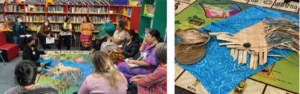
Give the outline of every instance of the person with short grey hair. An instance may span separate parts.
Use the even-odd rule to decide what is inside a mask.
[[[132,94],[136,94],[141,93],[141,94],[148,93],[150,94],[157,93],[167,94],[167,44],[165,43],[158,43],[155,48],[155,54],[156,62],[157,60],[159,62],[159,66],[157,67],[155,71],[150,74],[144,75],[137,75],[131,78],[130,81],[132,82],[131,86],[132,90]]]

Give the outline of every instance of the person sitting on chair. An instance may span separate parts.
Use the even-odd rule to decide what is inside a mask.
[[[62,28],[60,28],[62,32],[60,34],[58,44],[58,48],[60,51],[61,47],[61,43],[62,39],[64,39],[65,43],[67,46],[67,50],[71,49],[70,48],[70,41],[72,40],[70,40],[72,37],[72,35],[74,31],[75,30],[73,25],[71,24],[71,20],[68,18],[66,18],[64,24],[63,22],[63,26],[60,27]]]
[[[22,23],[23,19],[22,21],[23,17],[22,16],[18,16],[17,19],[17,20],[13,26],[12,28],[13,32],[13,38],[14,44],[18,44],[18,39],[21,38],[19,37],[24,38],[26,34],[26,27],[24,23]]]
[[[35,66],[34,62],[29,60],[24,60],[20,62],[16,65],[14,72],[16,82],[20,85],[11,88],[4,92],[6,93],[3,94],[59,94],[55,87],[48,83],[40,84],[36,84],[35,80],[38,72],[37,71],[37,66]]]
[[[23,52],[22,59],[25,60],[30,60],[36,62],[37,67],[38,66],[39,66],[43,67],[45,64],[46,63],[37,62],[39,60],[40,56],[40,54],[45,54],[48,52],[46,51],[40,51],[36,48],[35,44],[36,46],[35,40],[31,37],[29,37],[26,39],[27,45],[24,50]]]
[[[112,60],[115,64],[117,60],[125,61],[123,60],[126,58],[130,58],[137,54],[139,50],[139,42],[137,38],[138,37],[138,33],[137,35],[134,30],[128,30],[127,35],[126,33],[126,38],[122,47],[123,48],[118,49],[118,51],[117,52],[113,51],[110,51],[108,54],[111,60]]]
[[[43,49],[47,49],[45,48],[51,49],[50,45],[48,43],[46,46],[46,38],[52,39],[50,38],[53,37],[52,32],[51,26],[50,25],[49,20],[45,20],[43,25],[41,25],[40,30],[38,33],[38,35],[37,35],[39,39],[40,40],[42,45],[43,45]]]

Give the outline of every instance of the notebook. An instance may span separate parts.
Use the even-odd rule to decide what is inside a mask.
[[[143,56],[143,52],[138,52],[133,58],[133,60],[137,60],[138,61],[142,60]]]

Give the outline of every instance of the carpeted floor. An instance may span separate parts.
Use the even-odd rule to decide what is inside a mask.
[[[19,84],[15,83],[14,78],[14,69],[16,68],[14,68],[18,63],[19,62],[22,60],[22,57],[17,57],[7,62],[3,63],[2,59],[1,61],[0,59],[0,94],[2,94],[7,90],[10,88],[18,85]],[[52,51],[59,50],[56,47],[56,45],[51,45],[52,49],[47,49],[47,51]],[[71,47],[70,51],[74,50],[78,50],[76,51],[81,50],[78,47]],[[66,49],[66,47],[64,46],[60,47],[62,48],[61,51],[65,51]],[[131,94],[131,92],[130,87],[127,91],[127,94]],[[36,47],[41,51],[43,51],[40,46]]]

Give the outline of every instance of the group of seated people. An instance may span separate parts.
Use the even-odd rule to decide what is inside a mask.
[[[99,33],[91,52],[91,61],[94,67],[94,73],[93,73],[87,77],[81,86],[80,90],[75,93],[82,94],[96,93],[113,94],[126,94],[127,86],[131,86],[132,94],[142,93],[143,94],[166,94],[167,80],[167,45],[160,36],[160,33],[156,30],[149,31],[141,44],[138,42],[138,34],[136,34],[134,30],[129,30],[125,33],[125,28],[126,22],[123,20],[118,21],[116,27],[112,23],[111,18],[107,17],[106,24],[100,26],[99,29],[100,33]],[[28,37],[26,40],[27,44],[23,52],[23,60],[16,66],[15,73],[16,79],[20,86],[14,87],[6,91],[6,94],[12,94],[24,92],[40,88],[53,88],[53,86],[46,85],[35,85],[34,81],[36,74],[35,69],[39,66],[43,67],[46,64],[38,61],[40,54],[44,54],[48,51],[39,51],[35,46],[36,43],[32,37]],[[84,50],[91,45],[91,32],[93,29],[93,25],[86,16],[80,26],[81,33],[80,37]],[[51,27],[48,31],[49,21],[45,21],[45,24],[41,26],[41,29],[38,35],[39,38],[45,37],[43,38],[51,37]],[[74,32],[74,26],[71,25],[69,17],[67,18],[62,28],[62,31],[70,32]],[[133,60],[132,57],[140,52],[144,56],[142,60]],[[47,48],[46,44],[43,44],[44,40],[41,40],[44,48]],[[25,77],[18,78],[18,74]],[[133,68],[130,64],[136,65]],[[27,83],[23,85],[24,80]],[[59,38],[67,38],[61,36]],[[107,42],[111,42],[108,46]],[[32,81],[28,82],[28,80],[34,80]],[[60,48],[60,43],[58,47]]]

